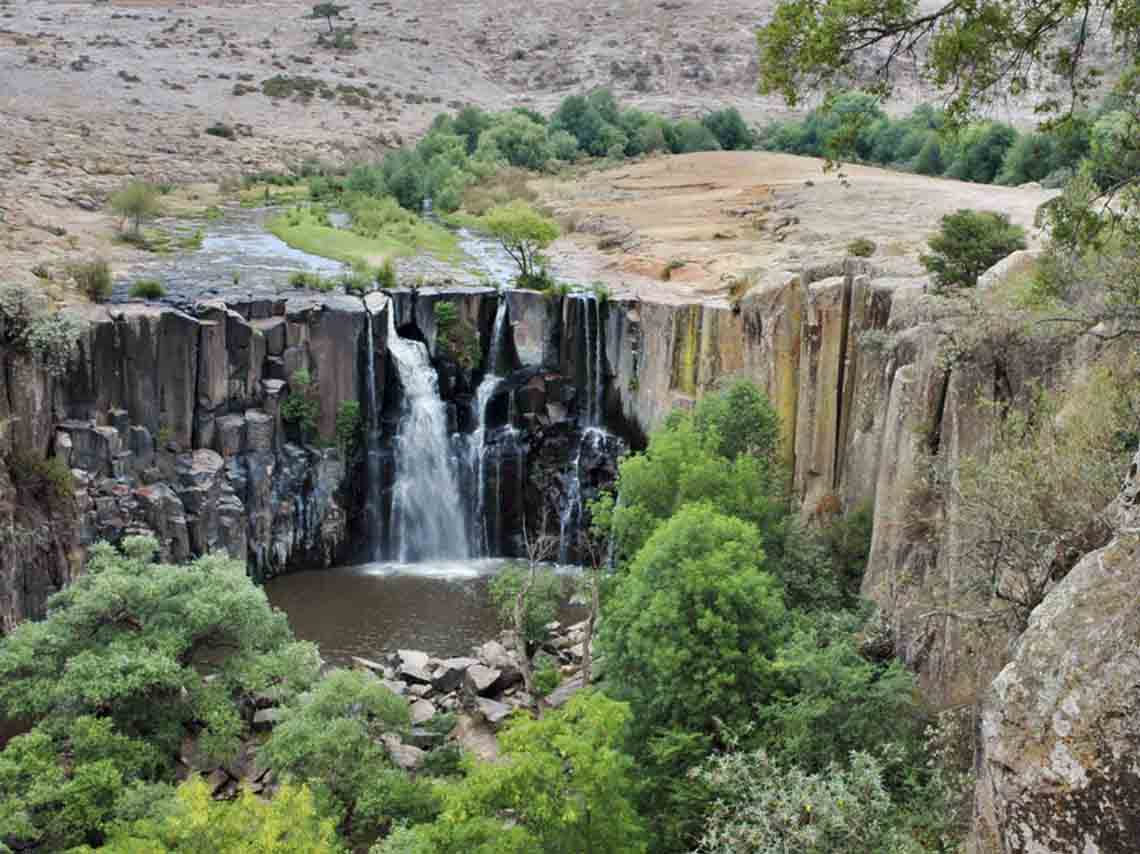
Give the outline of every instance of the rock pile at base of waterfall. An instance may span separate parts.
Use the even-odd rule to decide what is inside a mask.
[[[414,728],[420,727],[438,714],[449,713],[472,718],[478,723],[497,729],[515,710],[534,708],[538,702],[551,707],[561,706],[582,686],[581,669],[585,639],[585,622],[564,626],[556,622],[548,625],[549,637],[541,649],[558,663],[563,682],[550,695],[540,701],[526,691],[517,655],[515,636],[510,630],[472,650],[472,656],[439,658],[417,650],[399,650],[375,660],[359,657],[352,658],[354,668],[373,674],[393,692],[408,699]]]

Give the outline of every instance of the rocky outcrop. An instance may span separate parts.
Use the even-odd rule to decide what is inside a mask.
[[[1110,545],[1083,558],[1033,612],[1012,661],[1005,666],[986,695],[982,712],[974,849],[977,854],[1037,854],[1045,852],[1086,852],[1090,854],[1124,854],[1135,850],[1140,836],[1140,656],[1136,643],[1140,633],[1140,599],[1136,596],[1140,570],[1140,511],[1137,507],[1139,458],[1132,466],[1132,479],[1121,502],[1121,531]]]

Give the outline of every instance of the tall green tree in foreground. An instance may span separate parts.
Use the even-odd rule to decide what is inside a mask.
[[[0,716],[33,721],[33,731],[12,740],[0,755],[0,823],[10,843],[59,849],[84,843],[97,845],[115,821],[138,811],[140,802],[164,798],[185,737],[194,737],[203,760],[224,761],[234,756],[248,727],[240,711],[256,695],[267,694],[287,702],[316,681],[320,661],[314,646],[294,641],[284,615],[270,608],[263,592],[248,580],[243,563],[214,555],[180,566],[158,565],[153,559],[158,546],[152,538],[126,538],[122,553],[103,543],[92,548],[86,573],[50,601],[46,620],[22,624],[0,643]]]

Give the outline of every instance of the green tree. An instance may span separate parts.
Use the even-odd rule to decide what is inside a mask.
[[[813,772],[825,770],[830,763],[843,762],[851,751],[861,750],[876,753],[891,743],[905,745],[908,759],[917,760],[924,720],[913,676],[897,661],[881,664],[866,660],[857,648],[855,633],[863,620],[855,616],[833,613],[802,620],[793,637],[781,647],[775,663],[780,685],[771,701],[758,710],[756,720],[758,737],[775,760]]]
[[[768,400],[753,384],[741,383],[702,399],[693,413],[674,413],[663,428],[652,435],[645,453],[628,456],[619,464],[621,503],[613,510],[613,531],[616,554],[622,558],[632,558],[659,525],[685,504],[702,501],[713,503],[723,513],[750,521],[766,532],[787,511],[783,493],[783,473],[776,461],[778,438],[777,418]]]
[[[1016,131],[1009,126],[994,121],[968,127],[961,135],[957,143],[957,155],[948,168],[946,174],[951,177],[978,183],[992,183],[999,174],[1007,153],[1016,140]]]
[[[349,7],[329,2],[314,4],[306,18],[318,20],[323,18],[327,20],[330,34],[335,33],[334,19],[339,18],[341,14]]]
[[[170,566],[154,564],[155,540],[131,536],[124,541],[122,554],[104,543],[92,547],[86,573],[52,599],[47,620],[22,624],[0,644],[0,708],[8,717],[65,720],[84,715],[109,716],[119,732],[176,752],[186,727],[193,721],[205,752],[221,757],[235,749],[243,725],[233,700],[266,689],[285,697],[309,686],[316,678],[318,659],[314,646],[293,641],[285,616],[270,607],[262,590],[250,583],[243,564],[214,554],[184,565]]]
[[[333,822],[318,815],[312,795],[306,787],[281,786],[268,801],[244,790],[234,802],[214,801],[207,783],[200,778],[193,778],[178,787],[175,797],[157,815],[119,827],[99,850],[113,854],[212,854],[219,852],[238,854],[335,854],[344,850],[336,837]]]
[[[69,722],[39,725],[28,734],[15,737],[0,755],[0,842],[5,840],[41,846],[49,850],[60,850],[87,842],[97,843],[116,818],[130,781],[156,779],[166,762],[161,753],[145,742],[117,734],[110,719],[81,716]]]
[[[639,731],[680,726],[694,732],[715,733],[718,721],[736,725],[751,719],[754,707],[765,702],[776,686],[772,665],[784,633],[785,611],[779,584],[764,571],[764,553],[756,526],[717,512],[712,505],[700,503],[684,506],[657,530],[640,551],[608,600],[599,640],[606,660],[606,671],[616,691],[630,699]]]
[[[86,572],[51,600],[46,620],[21,624],[0,643],[0,716],[35,721],[33,734],[12,741],[0,756],[0,816],[17,816],[17,839],[31,844],[65,833],[71,843],[95,841],[117,809],[118,796],[126,786],[166,779],[172,771],[168,764],[188,735],[195,735],[200,756],[220,761],[234,755],[246,730],[240,707],[258,694],[270,694],[287,701],[317,679],[319,658],[313,645],[294,642],[284,615],[271,609],[264,595],[246,576],[244,564],[215,555],[179,566],[156,565],[152,559],[158,545],[150,538],[128,537],[121,553],[103,543],[91,548]]]
[[[508,254],[519,266],[521,284],[539,278],[538,254],[559,236],[558,226],[553,220],[541,214],[525,202],[515,201],[490,209],[480,220],[482,228],[498,240]]]
[[[466,779],[443,787],[444,809],[438,820],[393,836],[375,850],[381,854],[511,854],[589,854],[639,854],[646,850],[644,830],[632,802],[635,786],[632,759],[618,748],[630,714],[626,706],[594,692],[579,693],[563,708],[536,720],[523,716],[515,717],[500,735],[502,762],[481,762],[470,766]]]
[[[939,233],[929,239],[930,253],[920,256],[924,267],[932,274],[937,288],[973,288],[983,272],[1013,252],[1026,247],[1023,228],[1010,223],[1008,215],[1000,213],[962,209],[942,217]]]
[[[604,133],[606,123],[594,105],[585,96],[573,95],[563,100],[551,118],[550,125],[551,131],[563,130],[574,136],[582,150],[591,155],[604,156],[607,151]]]
[[[336,670],[321,681],[307,698],[286,708],[262,752],[265,762],[288,780],[311,786],[322,813],[333,816],[346,835],[365,834],[378,829],[354,824],[357,803],[365,797],[377,798],[369,787],[388,784],[379,774],[390,765],[381,742],[381,736],[388,734],[400,735],[410,728],[410,719],[406,701],[392,692],[377,680],[357,671]]]
[[[941,144],[936,133],[931,132],[927,136],[917,156],[914,168],[918,174],[933,176],[941,175],[944,170],[941,153]]]
[[[674,137],[672,147],[673,153],[680,154],[720,150],[721,146],[714,133],[705,125],[695,119],[683,119],[674,126]]]
[[[725,150],[747,150],[753,148],[754,140],[752,132],[736,108],[729,108],[713,112],[703,116],[702,123],[717,139],[721,148]]]
[[[930,8],[915,0],[780,0],[769,22],[758,30],[760,91],[780,94],[793,105],[806,93],[837,82],[858,79],[875,81],[871,88],[878,95],[887,94],[904,57],[917,63],[919,75],[938,89],[951,92],[947,113],[956,124],[995,100],[1024,92],[1039,71],[1051,73],[1068,89],[1068,96],[1045,101],[1044,108],[1067,112],[1098,85],[1098,74],[1115,60],[1090,46],[1097,28],[1088,26],[1088,21],[1107,21],[1117,46],[1133,46],[1140,35],[1140,18],[1132,4],[1101,0],[1082,6],[1067,0],[955,0]]]
[[[144,181],[132,181],[111,196],[110,203],[112,210],[125,221],[130,220],[132,224],[132,233],[136,236],[140,235],[142,222],[153,218],[161,212],[158,187]]]

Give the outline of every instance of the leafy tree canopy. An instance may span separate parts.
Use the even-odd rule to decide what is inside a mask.
[[[577,695],[563,708],[538,719],[516,716],[500,736],[502,762],[471,764],[467,778],[443,787],[444,809],[437,821],[395,834],[374,850],[378,854],[445,854],[579,854],[592,851],[610,854],[640,854],[645,851],[645,833],[633,806],[634,781],[632,759],[618,748],[630,715],[627,707],[598,693],[587,692]]]
[[[111,719],[120,733],[144,738],[173,752],[189,724],[199,727],[203,748],[220,758],[236,748],[242,724],[233,699],[268,690],[285,699],[314,683],[320,661],[314,645],[293,641],[285,615],[271,608],[263,592],[248,580],[243,563],[214,555],[183,565],[157,566],[152,559],[158,547],[152,538],[135,537],[124,540],[122,555],[109,545],[99,544],[91,549],[87,572],[51,600],[47,620],[21,624],[0,646],[0,710],[10,717],[67,721],[87,714]]]
[[[775,687],[772,661],[784,634],[785,608],[778,583],[766,573],[760,535],[754,525],[719,513],[710,503],[687,504],[656,530],[638,554],[607,603],[600,641],[606,658],[607,679],[613,679],[614,690],[632,701],[638,728],[681,726],[695,732],[715,732],[718,720],[729,723],[750,720],[754,706],[765,701]]]
[[[514,201],[507,204],[494,207],[481,218],[481,224],[488,233],[498,239],[511,258],[519,265],[521,277],[525,280],[535,276],[537,271],[538,253],[559,237],[559,228],[553,220],[541,214],[528,204],[521,201]]]
[[[959,123],[1002,96],[1025,94],[1041,71],[1052,73],[1058,87],[1044,105],[1046,111],[1067,112],[1087,104],[1105,70],[1090,42],[1095,38],[1110,38],[1123,54],[1140,39],[1140,15],[1135,2],[1108,0],[1080,3],[1069,0],[952,0],[932,7],[910,0],[781,0],[769,22],[758,31],[760,91],[780,94],[792,105],[822,84],[829,89],[869,80],[869,89],[880,96],[888,93],[900,66],[917,64],[919,76],[948,94],[948,116]]]

